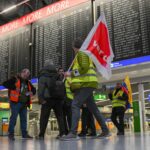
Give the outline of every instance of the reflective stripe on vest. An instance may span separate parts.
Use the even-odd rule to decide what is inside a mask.
[[[73,77],[71,82],[72,84],[75,83],[90,82],[98,82],[96,71],[96,68],[95,68],[93,63],[91,59],[89,57],[89,64],[90,62],[89,69],[86,74],[81,75]],[[72,69],[73,70],[78,70],[79,68],[79,64],[76,56]]]
[[[70,89],[70,86],[69,81],[71,84],[71,78],[67,77],[65,81],[66,94],[67,98],[71,99],[72,101],[74,97],[73,98],[73,94]]]
[[[9,99],[14,102],[18,102],[19,100],[20,92],[17,92],[20,91],[21,83],[20,84],[20,80],[19,78],[15,84],[16,88],[16,89],[20,89],[17,91],[17,90],[9,90]],[[28,82],[28,87],[29,91],[31,91],[31,87],[29,83]],[[30,102],[31,104],[31,99]]]
[[[96,71],[96,68],[94,67],[89,67],[89,70],[93,70]],[[74,70],[72,69],[72,71],[76,71]]]
[[[112,103],[112,107],[121,107],[119,106],[125,107],[126,105],[126,101],[122,100],[118,100],[119,95],[120,96],[124,96],[123,95],[124,92],[121,90],[120,89],[116,95],[115,94],[116,90],[113,91],[112,99],[113,97]]]

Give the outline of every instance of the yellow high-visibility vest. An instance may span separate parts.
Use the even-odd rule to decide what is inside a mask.
[[[112,100],[113,98],[112,102],[112,106],[113,108],[116,107],[120,107],[121,106],[126,107],[126,101],[123,100],[119,100],[118,98],[119,96],[123,96],[123,93],[125,93],[121,90],[120,89],[116,95],[115,94],[116,90],[114,90],[112,96]]]
[[[66,94],[67,98],[73,100],[74,96],[73,98],[73,93],[71,91],[70,86],[71,82],[71,78],[69,77],[67,77],[65,81]]]
[[[89,57],[89,65],[90,63],[89,67],[89,71],[88,69],[87,73],[81,75],[75,76],[71,78],[71,88],[72,86],[74,90],[76,88],[74,87],[79,88],[80,88],[81,83],[92,82],[98,82],[96,71],[96,69],[91,59]],[[72,71],[78,71],[80,66],[79,65],[77,58],[77,56],[74,61],[74,63],[72,67]]]

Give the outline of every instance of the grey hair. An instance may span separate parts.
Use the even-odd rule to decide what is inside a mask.
[[[49,60],[45,60],[44,65],[45,66],[54,65],[53,59],[47,59]]]
[[[30,70],[27,68],[25,68],[21,70],[21,73],[25,72],[29,72],[30,74]]]

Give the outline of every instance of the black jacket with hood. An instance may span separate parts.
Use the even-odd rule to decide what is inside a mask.
[[[51,98],[50,90],[48,90],[53,88],[53,81],[54,83],[53,77],[56,77],[57,75],[57,71],[55,66],[53,65],[48,65],[50,66],[46,66],[41,69],[39,73],[38,80],[38,96],[39,100],[46,100]]]

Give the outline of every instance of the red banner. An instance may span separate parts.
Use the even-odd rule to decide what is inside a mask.
[[[60,0],[60,1],[53,4],[47,6],[31,13],[20,18],[13,21],[2,26],[0,26],[0,35],[5,34],[3,33],[9,32],[13,30],[17,29],[23,26],[34,22],[38,20],[54,14],[64,10],[68,8],[72,7],[76,5],[78,5],[85,2],[90,1],[88,0]]]
[[[87,48],[87,50],[88,50],[95,55],[95,56],[100,63],[101,63],[105,68],[107,64],[107,60],[110,55],[110,50],[109,39],[106,25],[102,22],[100,22],[95,33],[97,34],[94,34]]]
[[[109,34],[105,18],[104,14],[102,14],[99,18],[94,26],[90,32],[88,36],[84,42],[81,48],[81,52],[82,51],[89,55],[92,59],[95,64],[96,68],[97,66],[97,71],[101,73],[104,78],[109,79],[111,76],[111,62],[114,56],[111,47],[110,43]]]

